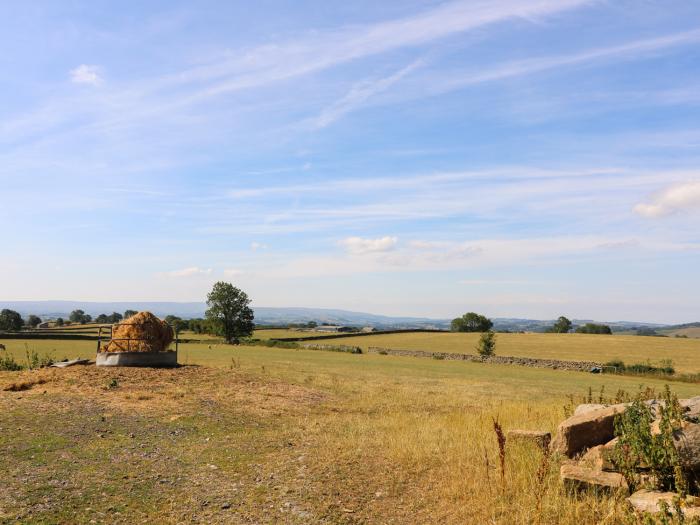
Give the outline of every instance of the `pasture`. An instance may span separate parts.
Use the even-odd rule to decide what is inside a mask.
[[[34,383],[28,391],[0,391],[0,447],[5,488],[0,494],[0,522],[132,523],[136,522],[281,523],[623,523],[629,518],[622,498],[566,495],[558,481],[558,458],[543,467],[542,454],[533,446],[507,444],[505,480],[500,481],[497,447],[492,427],[494,417],[506,428],[554,430],[571,401],[610,399],[621,389],[634,393],[643,385],[661,389],[664,383],[658,380],[451,361],[199,343],[181,345],[180,361],[192,365],[175,370],[99,369],[92,367],[27,372],[0,372],[0,389],[11,383]],[[54,348],[58,357],[93,356],[95,345],[92,341],[27,341],[29,347],[41,352]],[[698,385],[675,383],[671,387],[682,396],[698,395]],[[21,358],[25,341],[5,340],[9,351]],[[351,338],[353,345],[365,338]]]
[[[692,339],[614,335],[515,333],[497,334],[497,343],[496,354],[501,355],[553,359],[606,362],[615,359],[622,359],[626,364],[645,363],[648,359],[657,364],[660,360],[671,359],[678,372],[693,373],[700,372],[700,340]],[[355,345],[364,348],[371,346],[396,349],[419,350],[474,354],[479,335],[475,333],[402,333],[333,339],[333,344]]]

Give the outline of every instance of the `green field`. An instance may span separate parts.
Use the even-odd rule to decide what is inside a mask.
[[[558,480],[559,459],[554,457],[543,478],[535,481],[542,455],[533,447],[508,444],[504,485],[499,480],[493,418],[506,428],[554,430],[572,402],[611,400],[621,388],[633,394],[644,385],[660,390],[665,383],[654,379],[404,357],[200,343],[181,345],[180,362],[189,365],[175,370],[99,369],[94,366],[24,372],[0,372],[0,429],[0,448],[4,489],[0,494],[0,523],[133,523],[137,522],[180,523],[518,523],[569,524],[620,523],[629,518],[622,497],[566,496]],[[41,352],[54,350],[58,357],[94,356],[94,341],[26,341],[28,348]],[[673,390],[686,397],[700,393],[698,384],[672,383]],[[457,334],[412,334],[423,349],[423,337],[437,335],[453,342],[468,339]],[[4,340],[9,352],[22,359],[25,341]],[[12,393],[1,389],[25,382],[31,389]],[[390,337],[348,338],[351,344]],[[656,338],[635,338],[645,343]]]

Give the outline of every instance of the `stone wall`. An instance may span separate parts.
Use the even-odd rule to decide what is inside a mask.
[[[423,351],[424,350],[409,350],[393,349],[377,347],[369,347],[366,352],[371,353],[401,356],[431,358],[443,360],[457,360],[475,362],[498,364],[509,364],[541,368],[581,371],[589,372],[593,368],[601,368],[601,363],[582,361],[570,361],[547,359],[541,359],[525,357],[499,356],[482,357],[478,355]]]

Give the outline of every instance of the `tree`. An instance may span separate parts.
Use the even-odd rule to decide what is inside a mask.
[[[19,313],[15,311],[8,309],[3,309],[0,313],[0,330],[11,331],[17,331],[21,330],[22,326],[24,325],[24,321]]]
[[[576,333],[593,334],[604,334],[608,335],[612,334],[612,330],[609,326],[601,324],[587,323],[583,326],[578,326],[576,329]]]
[[[482,333],[480,337],[476,348],[479,355],[486,357],[491,356],[495,354],[496,340],[496,335],[491,329]]]
[[[74,323],[84,324],[92,321],[92,317],[84,312],[82,309],[77,309],[72,311],[69,317],[69,320]]]
[[[55,322],[55,326],[59,326],[59,327],[64,325],[64,320],[62,317],[58,317]]]
[[[211,321],[219,334],[224,336],[227,343],[238,344],[241,337],[252,335],[254,327],[254,314],[249,305],[251,301],[245,293],[231,284],[221,281],[214,284],[212,290],[207,297],[207,304],[209,308],[206,312],[207,319]]]
[[[95,318],[95,322],[101,324],[105,324],[109,322],[108,316],[105,314],[100,314]]]
[[[548,331],[551,333],[567,333],[573,328],[573,323],[567,318],[561,315],[554,324]]]
[[[120,322],[123,318],[122,314],[121,314],[117,312],[113,312],[111,315],[107,316],[108,318],[108,322],[112,323],[116,323]]]
[[[491,320],[484,316],[473,312],[468,312],[462,316],[454,319],[451,323],[451,330],[455,332],[484,332],[488,331],[492,328],[493,324]]]
[[[165,319],[166,323],[170,324],[175,332],[179,332],[187,328],[188,323],[179,317],[174,315],[168,315]]]
[[[132,316],[138,313],[137,311],[129,309],[127,309],[124,313],[123,315],[123,319],[127,319]]]
[[[43,320],[39,317],[33,314],[30,314],[27,319],[26,324],[32,328],[36,328],[42,321]]]

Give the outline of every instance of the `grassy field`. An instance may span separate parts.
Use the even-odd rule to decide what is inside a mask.
[[[355,355],[317,351],[186,343],[181,347],[180,362],[192,365],[175,370],[99,369],[94,367],[28,372],[0,372],[0,449],[4,487],[0,494],[0,523],[132,523],[136,522],[263,523],[577,523],[624,523],[628,518],[623,499],[565,495],[557,480],[558,458],[536,479],[543,458],[537,449],[523,445],[507,445],[506,478],[500,482],[493,418],[497,418],[506,430],[516,428],[554,430],[572,396],[582,402],[592,390],[593,398],[614,396],[620,388],[633,393],[643,384],[660,390],[664,383],[655,380],[506,366],[375,355]],[[94,344],[88,341],[30,341],[30,347],[40,352],[54,348],[59,357],[93,356]],[[672,387],[683,396],[698,395],[698,386],[678,383]],[[22,356],[24,341],[5,341],[11,353]],[[25,382],[31,389],[14,393],[2,389]]]
[[[700,341],[692,339],[607,335],[569,334],[498,334],[496,353],[501,355],[570,360],[586,360],[604,362],[616,358],[622,359],[626,364],[642,363],[648,360],[655,362],[665,359],[671,359],[678,372],[700,372]],[[420,350],[462,353],[476,353],[475,347],[480,334],[460,333],[403,333],[371,336],[333,339],[333,344],[355,345],[364,348],[371,346],[399,349]]]
[[[690,338],[700,338],[700,327],[689,327],[687,328],[683,328],[672,330],[659,330],[659,334],[660,333],[673,337],[677,335],[680,336],[684,336]]]

